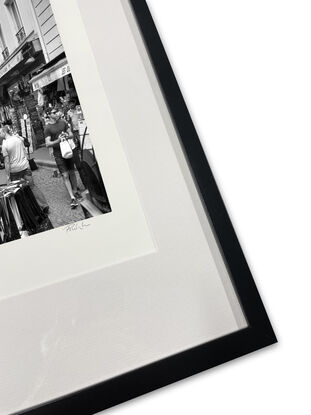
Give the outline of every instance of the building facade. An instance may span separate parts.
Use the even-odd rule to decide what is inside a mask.
[[[29,5],[31,0],[0,0],[0,47],[1,45],[0,65],[7,61],[10,56],[12,57],[16,55],[19,50],[21,50],[25,40],[35,38],[35,23],[32,11]]]
[[[44,52],[47,63],[56,58],[64,52],[63,46],[61,40],[57,27],[55,19],[50,2],[50,0],[31,0],[35,16],[38,26],[38,30],[40,37],[41,42]]]
[[[40,82],[40,73],[52,73],[59,69],[58,61],[64,63],[65,55],[51,6],[50,0],[0,0],[0,122],[11,123],[22,135],[26,134],[30,136],[34,148],[44,144],[43,127],[38,109],[43,104],[40,100],[40,88],[34,89],[32,79],[37,78]],[[54,64],[58,64],[57,68],[53,70]]]

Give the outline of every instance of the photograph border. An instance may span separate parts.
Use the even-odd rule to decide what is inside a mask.
[[[103,180],[112,212],[88,218],[83,213],[79,219],[65,222],[53,229],[23,238],[1,244],[1,257],[6,258],[3,262],[0,295],[1,302],[20,294],[24,295],[38,289],[45,289],[52,284],[69,281],[85,274],[89,274],[110,266],[142,256],[152,255],[157,249],[155,240],[151,232],[124,147],[114,120],[101,78],[85,32],[78,29],[80,45],[78,52],[78,62],[74,62],[76,53],[72,53],[71,41],[65,48],[66,36],[63,26],[56,17],[57,1],[49,0],[48,13],[53,15],[51,19],[55,24],[62,46],[62,52],[43,67],[48,66],[41,74],[47,69],[55,68],[60,56],[66,57],[67,64],[63,67],[67,74],[68,65],[83,112],[95,151],[100,174]],[[26,29],[25,43],[30,36],[38,37],[42,26],[37,27],[35,8],[40,2],[42,8],[45,3],[38,0],[18,0],[17,5]],[[47,267],[46,272],[42,273],[43,264],[39,261],[32,261],[32,271],[27,279],[20,278],[20,262],[15,260],[17,250],[22,262],[26,263],[33,253],[53,245],[55,262],[53,267]],[[42,172],[51,170],[48,185],[54,182],[54,171],[58,171],[42,141],[47,158],[31,154],[31,158],[39,167],[33,175],[39,179]],[[67,261],[62,245],[69,243],[77,246],[76,261]],[[58,198],[62,200],[71,215],[69,195],[63,185],[60,173],[56,172],[66,197],[60,198],[58,192],[59,188],[53,189]],[[58,218],[63,218],[64,206],[61,210],[57,204],[50,204],[50,216],[56,209]],[[88,58],[81,75],[81,51],[83,46]],[[129,239],[135,232],[135,237],[130,244],[121,244],[120,235],[126,235]],[[11,55],[1,65],[8,67],[15,48],[10,44]],[[12,37],[15,42],[15,34],[9,30],[4,32],[6,41]],[[88,252],[88,258],[84,254],[84,245],[93,247]],[[13,68],[16,78],[21,79],[21,71]],[[95,99],[89,92],[90,88],[96,89]],[[45,48],[43,41],[40,41],[40,55]],[[109,238],[102,238],[102,232],[109,234]],[[45,193],[46,180],[40,189]],[[124,210],[125,197],[129,208]],[[75,18],[71,20],[73,26],[79,19]],[[10,17],[3,14],[6,20],[11,23]],[[33,80],[33,69],[28,74]],[[41,66],[35,68],[35,72],[42,70]],[[88,78],[89,71],[93,74],[92,79]],[[70,14],[66,15],[65,20],[66,24]],[[33,93],[29,85],[29,95]],[[99,104],[93,106],[96,99]],[[52,160],[52,166],[46,166]],[[84,98],[81,103],[81,97],[84,93]],[[29,72],[26,64],[25,71]],[[105,123],[100,122],[104,117]],[[83,90],[84,84],[87,91]],[[1,175],[5,174],[5,169]]]
[[[174,124],[198,190],[217,239],[246,319],[249,326],[234,333],[180,353],[131,372],[90,387],[57,400],[21,413],[35,415],[60,413],[93,414],[173,383],[277,342],[277,340],[229,217],[198,136],[151,15],[146,0],[129,0],[133,10],[167,106]]]

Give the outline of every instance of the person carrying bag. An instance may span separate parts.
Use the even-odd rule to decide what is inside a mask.
[[[53,149],[53,154],[59,171],[63,178],[67,190],[71,199],[70,205],[73,210],[79,206],[78,200],[81,196],[77,189],[77,179],[75,171],[75,166],[73,158],[73,148],[74,144],[73,139],[73,134],[70,127],[66,121],[61,118],[62,115],[59,109],[50,107],[46,111],[46,115],[49,119],[49,124],[47,124],[44,131],[45,135],[46,147]]]

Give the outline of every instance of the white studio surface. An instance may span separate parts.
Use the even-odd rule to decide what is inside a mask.
[[[127,16],[127,1],[93,0],[93,8],[89,8],[87,0],[52,0],[52,6],[90,130],[95,131],[94,146],[105,153],[113,173],[110,178],[134,178],[137,197],[143,207],[144,215],[136,202],[129,210],[124,187],[111,179],[110,186],[116,185],[111,199],[112,212],[106,221],[125,217],[130,221],[130,212],[140,221],[142,233],[135,229],[135,241],[140,234],[142,244],[140,256],[128,260],[128,254],[117,264],[84,271],[82,265],[75,261],[82,274],[62,281],[48,280],[49,285],[36,287],[42,273],[32,267],[31,276],[20,281],[18,264],[3,277],[2,290],[3,298],[0,302],[0,326],[2,330],[0,372],[4,374],[0,384],[0,414],[17,413],[72,393],[219,337],[232,333],[246,325],[230,283],[213,234],[191,180],[189,171],[182,171],[181,151],[175,131],[162,108],[164,104],[150,67],[143,60],[143,44],[138,45]],[[81,260],[85,264],[102,264],[102,256],[95,255],[96,249],[108,254],[100,240],[110,241],[110,233],[94,227],[92,246]],[[122,246],[134,245],[124,229],[113,236],[120,239],[120,247],[115,246],[112,253],[120,255]],[[57,258],[65,276],[73,267],[65,254]],[[103,120],[95,110],[105,110],[105,135],[98,134]],[[12,244],[4,251],[16,256],[17,249],[24,244]],[[118,168],[116,162],[126,161],[132,174]],[[32,241],[42,240],[42,251],[48,244],[48,238],[42,235]],[[73,250],[79,242],[72,237]],[[54,231],[59,246],[62,238]],[[55,262],[48,270],[56,272]],[[98,34],[111,42],[103,43]],[[81,51],[85,52],[85,59],[81,63]],[[99,163],[105,172],[107,163]],[[123,146],[126,153],[126,160],[122,153]],[[121,65],[125,56],[127,65]],[[90,80],[89,70],[94,72]],[[8,326],[8,315],[12,324]]]
[[[309,396],[311,359],[310,354],[310,247],[311,111],[311,64],[310,49],[311,29],[310,22],[311,6],[309,1],[287,2],[273,0],[258,2],[221,0],[216,2],[197,0],[191,2],[183,0],[149,0],[148,3],[204,146],[233,223],[279,340],[277,345],[107,411],[104,414],[126,415],[185,414],[232,414],[247,415],[308,413],[310,406]]]

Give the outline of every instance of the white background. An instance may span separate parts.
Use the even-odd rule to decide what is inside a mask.
[[[309,1],[264,0],[260,1],[224,0],[149,0],[149,4],[217,180],[232,220],[279,339],[278,345],[238,360],[105,412],[117,415],[190,414],[232,414],[247,415],[309,413],[311,404],[309,399],[311,358],[310,315],[311,276],[310,271],[310,233],[311,98],[311,8]]]

